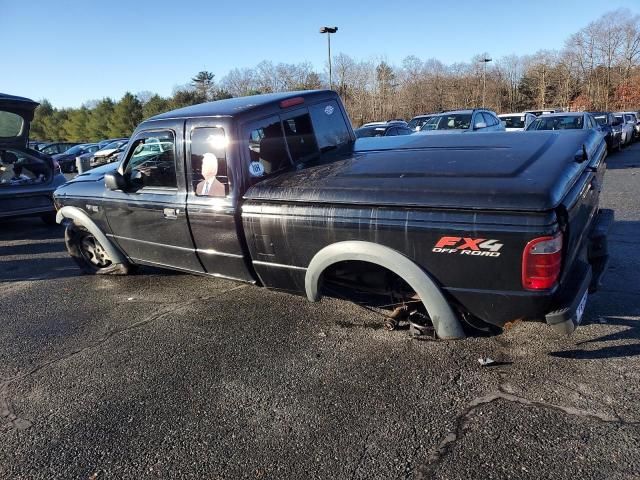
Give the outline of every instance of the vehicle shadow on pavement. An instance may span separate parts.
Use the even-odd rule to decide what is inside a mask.
[[[13,256],[20,255],[31,255],[66,252],[63,240],[61,239],[58,241],[53,241],[42,243],[23,243],[15,245],[0,245],[0,262],[3,257],[11,255]]]
[[[604,359],[636,356],[640,355],[640,321],[618,317],[606,317],[606,325],[610,326],[627,327],[626,329],[578,343],[579,347],[601,342],[628,341],[635,341],[635,343],[626,343],[607,346],[595,350],[591,350],[579,348],[571,350],[559,351],[549,353],[550,356],[561,358],[584,360]]]
[[[58,239],[62,241],[64,237],[64,227],[57,225],[46,225],[37,217],[18,219],[6,220],[0,220],[0,242],[7,241],[32,240],[51,240]]]
[[[0,283],[40,280],[47,279],[56,279],[79,276],[81,272],[69,259],[53,258],[39,258],[36,260],[29,260],[27,259],[0,261]]]

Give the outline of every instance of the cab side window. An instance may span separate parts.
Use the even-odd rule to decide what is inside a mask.
[[[142,187],[166,188],[177,189],[175,162],[175,141],[173,131],[155,131],[153,132],[146,132],[136,137],[129,151],[124,172],[125,178],[139,178]]]
[[[204,127],[191,130],[191,183],[196,196],[223,197],[229,194],[230,185],[227,168],[226,153],[226,145],[227,141],[224,130],[219,127]]]
[[[248,137],[249,159],[250,157],[249,172],[252,178],[257,178],[282,170],[291,166],[281,123],[279,117],[272,117],[256,122],[249,127]]]

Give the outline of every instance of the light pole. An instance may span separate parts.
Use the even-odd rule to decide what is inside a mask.
[[[479,61],[483,63],[483,84],[482,105],[483,109],[485,106],[486,80],[486,67],[487,63],[492,61],[492,59],[487,57],[485,53],[485,57]]]
[[[325,26],[320,28],[320,33],[322,34],[326,33],[328,41],[328,51],[329,71],[329,75],[330,89],[332,89],[332,77],[331,54],[331,50],[330,35],[338,31],[338,26],[331,27]]]

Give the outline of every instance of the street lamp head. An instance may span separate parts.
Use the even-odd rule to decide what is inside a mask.
[[[331,27],[325,26],[320,28],[320,33],[335,33],[338,31],[338,27],[337,26]]]
[[[480,62],[482,62],[487,63],[492,61],[492,59],[487,57],[483,58]]]

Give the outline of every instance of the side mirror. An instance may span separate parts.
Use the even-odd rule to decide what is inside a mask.
[[[506,128],[506,122],[507,121],[503,120],[500,122],[502,126]]]
[[[479,122],[475,124],[474,129],[475,130],[485,128],[487,127],[487,124],[484,122]]]
[[[131,188],[136,189],[142,188],[144,185],[144,175],[141,171],[137,169],[133,169],[130,176],[128,180],[128,182]]]
[[[127,185],[125,178],[118,172],[114,171],[115,172],[110,172],[105,174],[104,179],[105,183],[105,187],[110,190],[125,190]]]
[[[574,159],[576,163],[583,163],[583,162],[588,160],[588,155],[587,150],[585,145],[583,144],[581,149],[578,149],[575,154]]]

